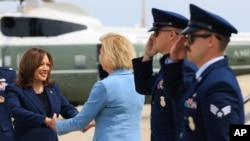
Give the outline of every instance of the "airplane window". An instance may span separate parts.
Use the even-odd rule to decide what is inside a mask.
[[[3,59],[4,66],[10,67],[12,65],[11,62],[11,56],[7,55],[9,56],[4,56],[4,61]]]
[[[75,68],[80,69],[84,69],[86,64],[86,56],[82,54],[80,55],[75,55],[74,60],[75,64]]]
[[[1,29],[2,33],[6,36],[28,37],[41,37],[56,36],[76,31],[82,30],[86,30],[87,26],[84,25],[61,21],[56,20],[44,19],[40,18],[20,17],[3,17],[1,20]]]

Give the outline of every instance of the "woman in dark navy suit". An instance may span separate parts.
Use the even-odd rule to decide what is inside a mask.
[[[53,60],[51,55],[47,51],[37,48],[31,48],[24,54],[20,63],[18,77],[16,83],[6,86],[7,100],[7,104],[11,115],[14,119],[14,130],[13,141],[58,141],[58,138],[56,132],[45,124],[49,120],[53,113],[61,114],[63,118],[70,118],[75,116],[78,112],[76,108],[72,105],[69,102],[62,94],[58,85],[54,81],[50,80],[50,75],[53,65]]]

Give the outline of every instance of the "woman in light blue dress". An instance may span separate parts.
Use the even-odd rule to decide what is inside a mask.
[[[109,75],[101,81],[96,82],[93,86],[88,99],[83,106],[79,114],[73,118],[65,120],[56,120],[55,115],[52,121],[54,123],[47,123],[53,128],[57,131],[58,135],[62,135],[70,132],[75,131],[81,130],[89,126],[89,123],[94,120],[95,122],[95,131],[93,141],[141,141],[141,115],[143,108],[145,97],[136,92],[135,88],[134,79],[133,73],[131,72],[132,64],[132,60],[135,56],[135,51],[130,41],[125,37],[121,35],[113,33],[109,33],[102,36],[99,40],[102,42],[102,46],[100,50],[99,60],[103,68]]]

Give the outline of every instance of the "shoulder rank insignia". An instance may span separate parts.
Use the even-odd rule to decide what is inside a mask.
[[[210,111],[219,118],[223,118],[221,117],[228,115],[231,111],[231,105],[229,105],[225,106],[220,109],[214,105],[212,104],[210,104]]]

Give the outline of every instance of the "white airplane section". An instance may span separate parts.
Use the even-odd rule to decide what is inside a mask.
[[[100,36],[108,32],[113,32],[120,33],[124,35],[130,39],[134,43],[145,43],[149,35],[146,28],[136,28],[114,27],[109,27],[103,26],[101,22],[96,18],[89,16],[86,11],[78,7],[71,4],[65,3],[44,2],[36,6],[31,7],[24,5],[21,7],[19,7],[19,11],[12,13],[0,13],[0,18],[4,16],[25,17],[33,17],[37,18],[50,19],[74,23],[88,26],[87,30],[81,30],[64,34],[58,36],[48,37],[24,37],[26,38],[18,37],[7,37],[1,34],[0,35],[1,40],[0,45],[28,45],[32,44],[41,45],[52,45],[60,43],[65,45],[70,44],[87,44],[98,43]]]
[[[96,18],[91,16],[83,9],[74,5],[67,3],[46,2],[42,2],[37,0],[27,0],[23,5],[19,7],[17,12],[13,13],[0,13],[0,18],[4,16],[25,17],[33,17],[38,18],[58,20],[63,21],[70,22],[88,26],[87,30],[81,30],[64,34],[58,36],[48,37],[27,37],[23,38],[19,37],[6,37],[0,33],[0,39],[1,37],[0,45],[28,45],[32,44],[41,45],[54,45],[60,43],[65,45],[70,44],[86,44],[99,43],[99,37],[104,34],[108,32],[113,32],[120,33],[124,35],[130,39],[134,43],[142,43],[142,44],[146,43],[147,39],[150,34],[146,28],[134,27],[129,28],[125,27],[109,27],[105,26]],[[230,44],[250,44],[250,33],[240,33],[236,34],[233,34],[231,40]]]

